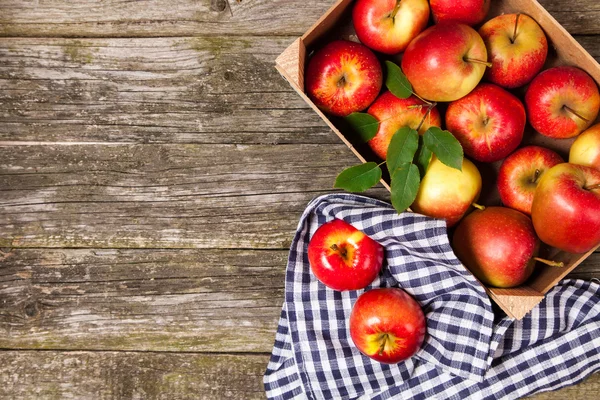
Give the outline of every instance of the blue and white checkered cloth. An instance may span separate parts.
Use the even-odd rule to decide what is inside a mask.
[[[600,367],[600,287],[597,283],[574,280],[564,280],[546,295],[546,299],[521,321],[495,315],[488,297],[481,286],[454,255],[447,237],[445,222],[411,213],[398,214],[388,203],[346,193],[319,197],[311,202],[301,218],[290,252],[286,275],[285,300],[272,354],[264,379],[267,397],[271,399],[389,399],[513,399],[578,383]],[[362,355],[351,342],[348,321],[353,304],[363,291],[336,292],[321,284],[310,271],[307,253],[309,239],[318,227],[334,218],[343,219],[386,247],[386,261],[379,277],[367,288],[399,286],[412,295],[421,305],[427,319],[427,335],[422,348],[412,359],[393,365],[381,364]]]

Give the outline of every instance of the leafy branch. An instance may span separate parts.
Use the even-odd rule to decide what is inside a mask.
[[[350,167],[341,172],[336,179],[334,187],[353,192],[364,192],[378,183],[381,179],[383,172],[380,166],[386,162],[391,181],[391,199],[393,207],[400,213],[407,209],[415,200],[422,179],[426,172],[431,159],[434,154],[443,164],[461,171],[464,154],[462,147],[456,138],[449,132],[436,127],[430,127],[422,136],[417,133],[436,104],[422,99],[415,94],[409,81],[396,64],[386,61],[387,76],[386,81],[386,86],[396,97],[407,98],[414,95],[420,99],[427,105],[427,109],[417,129],[413,129],[407,126],[402,127],[395,132],[388,147],[386,161],[379,164],[370,162]],[[375,137],[379,129],[380,121],[368,113],[354,113],[345,118],[359,139],[363,142],[367,142]]]

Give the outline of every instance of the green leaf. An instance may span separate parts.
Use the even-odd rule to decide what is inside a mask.
[[[370,162],[347,168],[338,175],[335,182],[334,187],[346,190],[352,192],[363,192],[370,188],[378,183],[382,175],[382,171],[378,164],[374,162]]]
[[[392,176],[391,185],[391,198],[392,204],[396,210],[400,213],[406,210],[415,200],[420,184],[420,179],[418,167],[411,163],[403,163],[397,167]]]
[[[358,136],[362,142],[367,142],[377,135],[379,127],[379,121],[373,116],[367,113],[356,112],[349,115],[345,118],[350,125],[353,130]]]
[[[390,61],[385,62],[387,71],[386,82],[386,86],[396,97],[404,99],[410,97],[413,92],[412,86],[398,65]]]
[[[423,136],[419,136],[419,147],[417,151],[416,158],[416,164],[419,169],[421,175],[421,179],[424,177],[433,154],[424,144]]]
[[[463,156],[464,158],[462,146],[459,141],[448,131],[444,131],[437,127],[431,127],[424,133],[424,143],[427,148],[434,153],[439,160],[444,164],[454,169],[462,170]]]
[[[388,147],[386,161],[388,169],[391,175],[397,166],[403,163],[412,162],[418,147],[419,135],[416,130],[406,126],[399,129],[392,138]]]

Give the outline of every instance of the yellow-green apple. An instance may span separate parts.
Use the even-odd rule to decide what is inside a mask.
[[[486,83],[482,83],[474,90],[464,97],[451,103],[447,110],[445,119],[447,129],[452,132],[462,145],[465,153],[476,160],[484,162],[493,162],[502,159],[516,149],[522,140],[526,122],[526,115],[524,106],[517,97],[498,86]]]
[[[405,360],[413,356],[420,348],[424,340],[426,329],[425,317],[419,305],[411,296],[401,289],[397,288],[378,288],[363,293],[357,300],[352,309],[349,323],[352,340],[361,353],[379,362],[391,364]]]
[[[407,126],[416,130],[420,125],[419,132],[421,135],[432,126],[441,127],[441,118],[438,110],[434,107],[428,112],[429,107],[425,103],[414,96],[405,99],[401,99],[395,96],[390,92],[386,90],[370,107],[367,112],[374,116],[379,122],[379,127],[376,136],[368,142],[373,151],[382,159],[386,159],[388,147],[393,136],[401,128]]]
[[[490,286],[505,288],[518,286],[525,282],[533,272],[540,243],[536,235],[530,218],[521,212],[506,207],[488,207],[483,210],[476,210],[464,218],[455,230],[452,242],[455,253],[464,265],[483,283]]]
[[[453,0],[430,0],[430,5],[434,20],[437,23],[449,21],[461,23],[473,26],[479,24],[485,19],[490,7],[490,0],[463,0],[459,1]]]
[[[548,51],[548,44],[545,34],[535,20],[524,14],[506,14],[495,17],[487,22],[479,29],[479,33],[484,40],[492,67],[486,71],[485,78],[496,84],[508,88],[514,88],[522,86],[530,82],[539,72],[545,63]]]
[[[466,95],[474,89],[483,77],[486,67],[492,65],[487,62],[487,52],[483,40],[475,30],[467,25],[454,23],[440,23],[427,29],[417,36],[408,46],[403,56],[402,63],[402,70],[412,85],[415,93],[424,98],[432,101],[447,102],[456,100]]]
[[[305,87],[308,95],[318,108],[327,113],[338,116],[346,116],[352,113],[366,109],[377,97],[382,87],[382,68],[375,54],[364,45],[348,41],[338,40],[328,44],[314,54],[308,64],[305,76]]]
[[[571,163],[593,167],[598,170],[600,170],[600,124],[596,124],[588,129],[578,136],[570,148],[569,161]]]
[[[518,150],[506,158],[503,162],[499,170],[497,181],[497,186],[502,203],[506,206],[530,215],[535,190],[540,180],[544,173],[554,166],[564,162],[560,155],[549,149],[537,146],[528,146]]]
[[[600,106],[600,95],[595,81],[585,72],[579,68],[568,66],[561,66],[545,70],[535,77],[526,91],[525,100],[529,121],[533,128],[543,135],[558,139],[574,137],[590,126],[597,117]]]
[[[381,245],[350,224],[340,219],[335,219],[320,226],[310,239],[308,246],[308,257],[310,266],[313,273],[322,283],[331,288],[338,291],[362,289],[368,285],[377,277],[382,265],[384,254],[384,250]]]
[[[427,0],[358,0],[354,6],[352,18],[356,33],[360,41],[371,49],[387,54],[394,54],[404,51],[408,45],[427,25],[429,18],[429,5]]]
[[[448,227],[455,225],[469,209],[473,202],[477,200],[481,191],[482,181],[481,176],[476,166],[469,159],[463,158],[462,171],[447,166],[433,156],[419,187],[415,200],[411,206],[411,210],[431,217],[445,219]]]
[[[573,253],[584,253],[600,244],[600,171],[590,167],[567,163],[563,163],[555,166],[546,172],[542,177],[535,192],[532,207],[532,219],[536,232],[542,241],[561,250]]]

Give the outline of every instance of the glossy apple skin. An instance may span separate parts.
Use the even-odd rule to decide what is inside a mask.
[[[597,85],[587,73],[575,67],[561,66],[542,71],[531,83],[526,91],[525,100],[529,121],[533,128],[543,135],[558,139],[574,137],[590,126],[597,117],[600,106],[600,96]],[[565,107],[569,107],[587,120],[587,122],[568,111]]]
[[[453,238],[453,248],[457,256],[461,261],[480,281],[489,286],[504,288],[514,287],[523,284],[533,272],[535,264],[534,258],[537,254],[540,242],[535,233],[533,225],[529,217],[518,211],[503,207],[488,207],[484,210],[476,210],[463,219],[456,229]]]
[[[465,61],[465,57],[487,62],[487,53],[484,42],[474,29],[464,24],[448,23],[440,23],[425,30],[410,43],[403,56],[402,63],[402,69],[418,95],[430,101],[443,102],[453,101],[463,97],[473,90],[483,77],[486,68],[483,64]]]
[[[532,217],[535,230],[542,241],[561,250],[573,253],[583,253],[590,250],[600,243],[600,171],[590,167],[566,163],[555,166],[545,173],[536,189],[532,206]]]
[[[596,124],[585,131],[576,138],[570,149],[569,158],[569,162],[575,164],[588,166],[600,170],[600,124]]]
[[[305,87],[307,94],[311,99],[322,111],[335,116],[345,116],[365,109],[377,98],[382,86],[382,68],[375,54],[364,45],[348,41],[339,40],[330,43],[315,53],[308,64],[305,76]]]
[[[376,136],[368,142],[372,150],[382,159],[386,159],[387,155],[387,150],[391,140],[395,133],[402,127],[408,126],[414,129],[418,127],[425,116],[425,119],[419,130],[419,134],[424,134],[424,132],[432,126],[441,127],[441,119],[440,114],[436,107],[432,108],[426,117],[428,107],[425,103],[414,96],[404,99],[398,98],[388,91],[382,94],[368,109],[368,113],[375,117],[380,123]]]
[[[453,22],[462,23],[471,26],[477,25],[485,19],[490,7],[490,0],[463,0],[459,1],[455,0],[431,0],[430,5],[435,23],[446,22]]]
[[[324,284],[332,289],[340,291],[362,289],[371,283],[378,275],[383,263],[384,251],[382,246],[351,225],[342,220],[334,219],[318,228],[310,240],[308,247],[308,256],[311,269],[315,276]]]
[[[446,166],[434,156],[431,160],[419,187],[416,198],[410,208],[414,211],[435,218],[445,219],[448,227],[454,226],[470,208],[471,204],[477,200],[481,191],[482,181],[480,173],[474,164],[466,158],[463,160],[462,171]]]
[[[355,345],[363,354],[379,362],[391,364],[405,360],[417,353],[423,343],[426,332],[426,324],[424,315],[418,303],[402,289],[396,288],[380,288],[365,292],[359,297],[353,307],[350,318],[350,334]],[[386,333],[389,339],[385,340]]]
[[[446,126],[462,144],[465,153],[476,160],[484,162],[493,162],[503,159],[517,148],[522,140],[526,122],[526,115],[524,106],[518,98],[500,87],[492,84],[483,83],[466,96],[451,103],[446,111]]]
[[[397,0],[358,0],[353,9],[352,19],[357,36],[363,44],[376,51],[387,54],[396,54],[405,50],[408,45],[427,25],[429,18],[429,5],[427,0],[404,0],[399,3],[399,9],[392,20],[391,15],[397,4]]]
[[[497,186],[502,203],[506,206],[530,215],[535,190],[542,176],[551,168],[556,165],[564,162],[561,156],[549,149],[537,146],[528,146],[518,150],[506,158],[503,162],[499,170],[497,181]]]
[[[547,57],[548,49],[548,44],[545,34],[535,20],[524,14],[520,14],[517,22],[517,14],[503,14],[488,21],[479,29],[479,33],[484,40],[492,67],[486,71],[485,78],[494,83],[506,88],[517,88],[530,82],[539,72],[543,67]],[[517,23],[517,30],[515,35],[515,23]]]

